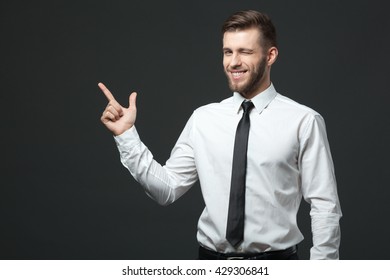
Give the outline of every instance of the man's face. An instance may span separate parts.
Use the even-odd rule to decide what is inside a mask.
[[[245,97],[250,98],[262,91],[265,83],[266,82],[269,69],[267,66],[267,58],[260,44],[260,33],[258,29],[253,28],[235,31],[227,32],[226,31],[223,37],[223,62],[225,73],[228,79],[230,89],[239,93]]]

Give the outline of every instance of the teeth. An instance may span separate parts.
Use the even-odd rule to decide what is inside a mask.
[[[233,77],[237,77],[241,76],[244,72],[232,72]]]

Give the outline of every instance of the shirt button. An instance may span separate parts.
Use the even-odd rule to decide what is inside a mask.
[[[243,250],[241,246],[239,248],[238,246],[238,251],[242,252]]]

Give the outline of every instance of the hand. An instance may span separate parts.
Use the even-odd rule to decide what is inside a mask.
[[[103,83],[99,83],[98,85],[105,95],[109,102],[102,115],[101,118],[102,123],[116,136],[121,134],[132,127],[134,125],[136,118],[136,99],[137,93],[133,92],[129,97],[129,107],[127,108],[123,107],[117,102],[112,94],[106,87]]]

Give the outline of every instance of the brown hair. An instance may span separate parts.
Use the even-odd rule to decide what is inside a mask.
[[[255,27],[259,29],[262,38],[261,43],[264,48],[277,47],[276,32],[275,28],[270,18],[265,14],[257,11],[251,10],[247,10],[245,11],[240,11],[233,14],[225,21],[222,27],[222,33],[245,29]]]

